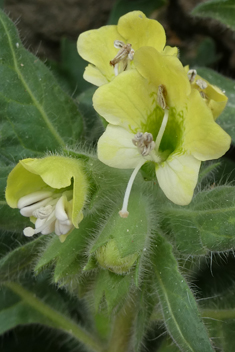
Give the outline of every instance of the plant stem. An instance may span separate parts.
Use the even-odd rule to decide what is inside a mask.
[[[134,318],[134,304],[129,302],[128,302],[116,316],[114,321],[112,334],[110,339],[108,343],[108,347],[106,351],[107,352],[125,352],[129,350],[130,339],[131,335],[133,318]]]
[[[39,299],[36,295],[31,292],[27,290],[17,283],[13,282],[7,282],[3,284],[7,287],[19,296],[20,296],[23,301],[37,311],[50,320],[56,328],[58,328],[71,335],[80,342],[82,343],[90,349],[95,352],[104,352],[104,350],[100,343],[92,336],[86,331],[81,327],[64,315],[50,307]]]

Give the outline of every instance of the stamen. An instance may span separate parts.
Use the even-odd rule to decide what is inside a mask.
[[[115,76],[118,76],[119,72],[118,67],[119,69],[119,64],[118,63],[114,65],[114,72]]]
[[[52,231],[45,233],[46,231],[43,233],[43,229],[44,230],[56,220],[54,213],[53,211],[45,222],[45,220],[40,220],[42,221],[42,225],[34,229],[30,227],[25,228],[23,231],[25,235],[25,236],[30,237],[41,232],[41,233],[45,234],[51,233]],[[39,222],[38,223],[39,225]]]
[[[193,83],[194,80],[197,74],[197,71],[194,69],[190,69],[192,70],[189,70],[187,74],[189,79],[189,82],[192,83]]]
[[[52,213],[53,209],[53,208],[51,204],[48,205],[44,207],[41,207],[33,212],[33,216],[37,217],[35,218],[44,219],[46,218]]]
[[[21,215],[26,216],[24,217],[29,217],[34,215],[35,217],[34,212],[37,210],[44,207],[45,206],[53,200],[53,198],[47,198],[39,202],[37,202],[31,205],[23,207],[20,211]]]
[[[129,214],[129,213],[127,210],[129,198],[133,183],[136,176],[138,172],[142,166],[145,162],[145,160],[141,160],[141,162],[137,165],[132,174],[128,182],[128,184],[125,192],[123,204],[122,208],[119,212],[119,215],[123,218],[127,218]]]
[[[42,200],[51,196],[52,194],[52,192],[48,191],[37,191],[39,192],[35,192],[22,197],[19,199],[17,207],[20,209],[27,206],[31,205]]]
[[[134,50],[132,49],[132,45],[129,43],[125,44],[124,42],[117,40],[114,41],[114,46],[115,48],[120,49],[116,56],[110,61],[110,66],[111,64],[114,68],[114,72],[116,77],[119,73],[119,64],[121,61],[123,65],[122,70],[123,71],[125,71],[127,69],[128,65],[128,60],[131,61],[133,60],[134,54]]]
[[[202,98],[204,99],[208,99],[207,94],[206,96],[205,92],[201,91],[199,92]]]
[[[65,206],[67,201],[67,199],[65,195],[61,196],[56,205],[55,210],[56,218],[60,221],[62,222],[68,220],[68,216],[65,210]]]
[[[196,82],[196,83],[199,87],[199,88],[203,89],[207,88],[208,85],[207,84],[204,80],[200,79],[199,78]]]
[[[157,152],[159,149],[162,138],[165,131],[168,120],[168,115],[169,113],[167,108],[165,111],[165,112],[161,126],[156,139],[155,144],[155,148]]]
[[[161,108],[165,110],[167,107],[166,100],[166,96],[167,94],[166,89],[164,85],[159,85],[158,90],[158,92],[157,101]]]
[[[118,49],[122,49],[125,44],[123,41],[115,40],[114,43],[114,47]]]
[[[153,140],[153,137],[151,133],[146,132],[143,134],[142,132],[138,132],[132,140],[133,144],[138,147],[139,150],[142,156],[146,156],[150,154],[151,151],[155,148],[155,144]]]

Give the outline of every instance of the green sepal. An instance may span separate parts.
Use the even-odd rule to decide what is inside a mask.
[[[106,270],[100,270],[95,282],[94,295],[94,302],[96,311],[103,307],[101,303],[105,300],[107,306],[107,310],[109,314],[115,309],[115,311],[121,308],[123,304],[124,304],[130,290],[132,280],[130,275],[120,276],[110,272]]]
[[[76,282],[78,275],[82,273],[82,270],[86,261],[86,250],[87,242],[93,231],[96,224],[96,218],[87,216],[80,224],[79,229],[74,229],[70,234],[64,243],[61,243],[58,237],[54,235],[50,237],[46,246],[41,252],[37,264],[34,270],[37,275],[43,268],[48,266],[54,264],[54,274],[53,279],[55,283],[61,280],[68,283],[72,283],[75,279]]]
[[[118,212],[121,208],[122,200],[120,197],[117,201],[117,206],[113,207],[111,214],[107,216],[100,228],[99,235],[91,247],[90,252],[91,255],[96,255],[97,260],[102,266],[120,274],[128,272],[137,259],[149,246],[149,240],[151,229],[151,225],[152,217],[149,205],[149,199],[141,193],[141,191],[134,188],[131,194],[128,207],[129,215],[127,218],[121,218]]]

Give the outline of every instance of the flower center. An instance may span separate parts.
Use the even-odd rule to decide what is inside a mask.
[[[168,107],[166,101],[166,94],[167,94],[165,86],[161,85],[158,88],[158,92],[157,101],[160,106],[164,111],[164,115],[155,143],[153,140],[153,136],[151,133],[147,132],[144,133],[140,132],[137,133],[132,140],[133,144],[137,147],[140,153],[143,157],[150,156],[153,161],[157,163],[161,162],[161,158],[158,153],[161,141],[165,131],[167,125],[169,112]],[[128,217],[129,213],[127,210],[129,198],[132,186],[135,178],[138,172],[142,166],[147,160],[143,158],[136,167],[133,172],[130,178],[126,189],[122,208],[119,212],[119,215],[124,218]]]
[[[132,45],[129,43],[125,44],[124,42],[117,40],[115,40],[114,43],[114,47],[118,49],[120,49],[115,57],[110,61],[110,65],[112,65],[114,69],[115,76],[116,76],[123,71],[125,71],[128,67],[129,61],[132,61],[134,56],[134,50],[132,49]]]
[[[30,237],[41,232],[43,234],[49,234],[55,232],[59,236],[67,233],[74,227],[71,220],[70,221],[69,215],[72,205],[72,191],[67,191],[60,193],[55,194],[54,192],[40,191],[39,192],[35,192],[21,198],[18,202],[18,207],[20,210],[20,212],[23,216],[36,218],[35,229],[31,227],[26,227],[23,232],[25,236]]]
[[[147,156],[155,147],[155,142],[153,141],[153,137],[151,133],[145,132],[146,133],[138,132],[132,140],[133,144],[138,148],[142,156]]]

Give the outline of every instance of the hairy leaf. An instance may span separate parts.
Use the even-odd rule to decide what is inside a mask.
[[[35,323],[44,325],[58,329],[73,337],[86,346],[90,350],[95,352],[102,351],[101,347],[94,336],[89,333],[76,322],[69,317],[65,301],[62,300],[56,289],[48,286],[48,281],[45,286],[44,283],[40,280],[35,284],[31,284],[29,288],[24,287],[20,284],[15,282],[5,282],[5,288],[1,290],[0,311],[0,334],[19,325],[22,325]]]
[[[235,188],[232,186],[223,186],[215,187],[215,189],[213,184],[210,189],[201,192],[196,195],[191,203],[185,207],[181,207],[172,205],[167,208],[163,207],[162,211],[167,220],[171,233],[174,237],[177,248],[183,254],[200,255],[204,255],[209,251],[224,251],[232,249],[235,245],[235,235],[234,231],[235,217]]]
[[[33,264],[37,256],[39,250],[45,241],[45,237],[42,236],[29,242],[28,243],[18,247],[11,251],[3,257],[1,258],[0,263],[0,281],[2,282],[7,280],[11,280],[17,277],[24,272],[32,270]]]
[[[169,333],[176,344],[182,352],[212,352],[213,350],[205,327],[200,317],[195,299],[184,278],[179,271],[177,262],[172,252],[172,247],[160,234],[157,241],[154,259],[154,269],[157,291],[165,324]]]
[[[14,25],[6,15],[1,11],[0,14],[0,41],[1,47],[0,70],[2,81],[0,92],[0,137],[1,158],[9,162],[28,156],[37,156],[48,150],[53,151],[59,148],[63,148],[66,144],[73,143],[79,139],[81,135],[83,127],[82,119],[74,102],[63,92],[50,72],[40,60],[27,51],[23,46]]]
[[[204,17],[210,17],[217,20],[221,22],[231,29],[235,30],[235,24],[234,20],[235,16],[235,5],[234,0],[210,0],[212,1],[207,1],[198,5],[193,9],[192,14],[194,15],[198,15]]]

